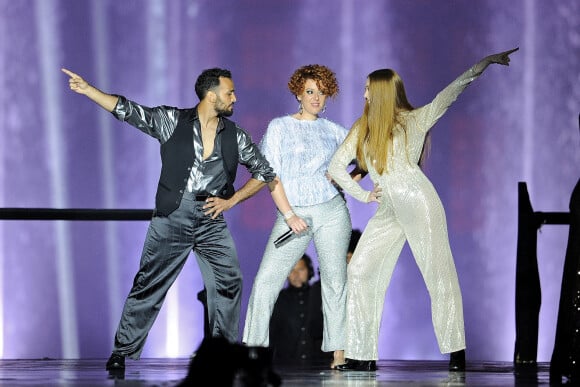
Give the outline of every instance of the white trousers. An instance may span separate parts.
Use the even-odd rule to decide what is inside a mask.
[[[344,199],[338,195],[327,202],[313,206],[293,207],[294,212],[301,217],[310,218],[312,225],[308,232],[296,237],[277,249],[272,242],[289,229],[282,216],[278,216],[267,244],[263,258],[254,282],[247,311],[242,341],[249,346],[269,346],[269,324],[274,305],[287,277],[295,265],[305,252],[309,244],[313,240],[317,252],[320,271],[323,314],[324,322],[322,351],[344,350],[344,339],[346,304],[346,255],[352,228],[350,216]]]
[[[405,175],[405,183],[389,181],[383,183],[384,191],[381,201],[376,213],[367,224],[348,267],[346,340],[345,357],[358,360],[378,360],[378,339],[386,292],[395,266],[405,241],[408,242],[417,264],[421,272],[431,299],[432,322],[441,353],[448,353],[465,348],[465,339],[462,300],[458,279],[449,243],[445,216],[442,204],[431,183],[419,174],[415,176]]]

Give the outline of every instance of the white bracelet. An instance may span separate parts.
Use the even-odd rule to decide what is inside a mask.
[[[287,212],[283,214],[283,216],[286,221],[293,217],[295,215],[293,211],[291,210],[287,211]]]

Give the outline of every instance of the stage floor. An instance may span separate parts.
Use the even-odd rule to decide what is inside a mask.
[[[378,370],[374,372],[343,372],[330,370],[321,366],[313,367],[275,367],[274,372],[280,376],[283,386],[348,386],[352,387],[383,386],[532,386],[549,386],[549,363],[538,363],[537,371],[525,376],[516,374],[512,362],[468,362],[466,373],[451,373],[447,371],[447,363],[442,361],[402,361],[386,360],[378,362]],[[124,375],[111,376],[104,368],[106,359],[61,360],[47,359],[5,360],[0,359],[0,386],[86,387],[90,386],[149,387],[175,387],[187,376],[189,359],[142,359],[138,361],[127,360],[126,369]],[[211,380],[194,384],[197,386],[217,386]]]

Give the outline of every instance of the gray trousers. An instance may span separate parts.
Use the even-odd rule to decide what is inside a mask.
[[[242,276],[234,243],[224,218],[220,214],[215,220],[203,214],[204,201],[196,201],[193,195],[185,194],[178,209],[166,217],[154,216],[149,226],[141,258],[139,270],[134,279],[133,285],[126,300],[115,338],[113,352],[135,359],[139,359],[147,336],[156,318],[168,291],[180,272],[193,248],[199,265],[207,293],[207,305],[210,331],[213,337],[223,337],[232,342],[238,341],[242,283]]]

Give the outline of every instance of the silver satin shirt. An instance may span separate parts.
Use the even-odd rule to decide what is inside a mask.
[[[172,135],[177,125],[179,108],[164,106],[160,106],[151,108],[138,104],[119,95],[118,103],[112,113],[117,119],[126,122],[158,140],[163,145]],[[192,130],[195,153],[193,166],[186,186],[188,191],[197,194],[216,195],[227,182],[227,175],[222,163],[221,136],[216,135],[213,153],[207,159],[203,160],[203,145],[199,120],[196,116]],[[236,124],[239,155],[239,163],[245,166],[254,179],[267,183],[273,180],[275,175],[267,160],[253,142],[250,135]],[[220,119],[217,129],[218,134],[224,129],[224,122]]]
[[[330,160],[348,133],[344,127],[324,118],[319,118],[313,121],[296,119],[290,116],[282,116],[274,119],[270,122],[266,133],[260,143],[261,150],[282,182],[289,202],[293,206],[308,206],[323,203],[328,201],[338,194],[338,190],[330,181],[326,174]]]

